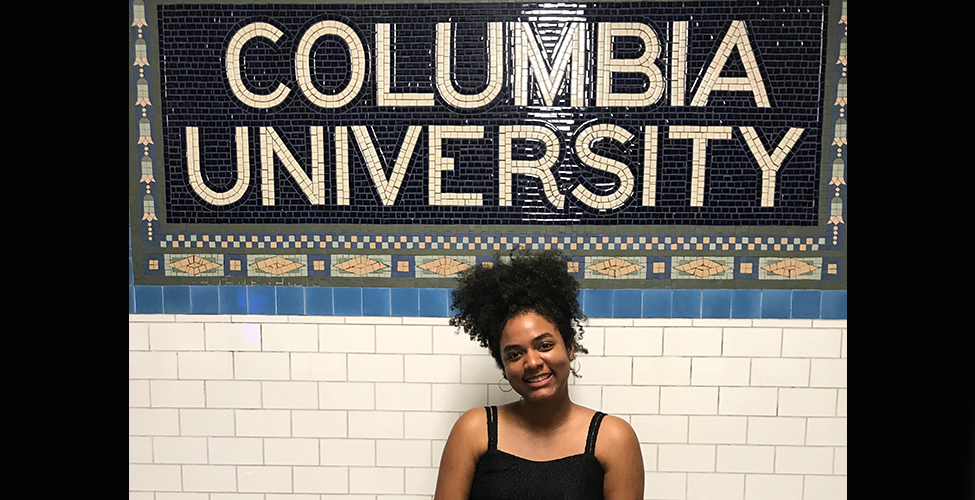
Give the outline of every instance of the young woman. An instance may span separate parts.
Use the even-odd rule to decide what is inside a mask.
[[[492,268],[476,267],[464,272],[452,297],[458,313],[450,323],[461,328],[490,351],[511,388],[521,396],[521,400],[504,406],[472,409],[461,416],[452,429],[442,455],[434,500],[528,499],[589,500],[637,500],[643,498],[644,476],[642,456],[636,435],[626,421],[573,403],[568,396],[569,375],[577,376],[571,364],[579,353],[587,352],[580,342],[584,317],[577,299],[578,285],[557,252],[513,255],[509,262],[496,263]]]

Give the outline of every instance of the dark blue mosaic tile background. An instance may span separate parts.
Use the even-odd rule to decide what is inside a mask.
[[[474,94],[483,88],[486,74],[485,22],[532,20],[528,12],[540,4],[270,5],[157,5],[162,134],[160,149],[164,161],[166,222],[173,224],[512,224],[808,226],[817,225],[825,61],[825,1],[743,3],[736,2],[599,3],[576,6],[588,23],[632,21],[650,24],[662,46],[657,64],[668,81],[672,21],[688,21],[687,103],[732,20],[744,20],[773,107],[757,108],[749,92],[713,92],[707,107],[669,107],[669,84],[655,106],[638,108],[543,108],[534,86],[531,107],[513,106],[510,46],[506,47],[504,83],[498,100],[483,110],[457,111],[442,103],[421,108],[376,107],[375,23],[394,23],[393,91],[433,91],[434,23],[454,19],[457,60],[452,71],[459,86]],[[621,125],[636,136],[626,147],[597,145],[595,152],[631,164],[636,182],[633,196],[622,208],[604,213],[568,199],[566,210],[556,211],[544,202],[538,179],[516,175],[514,207],[498,207],[497,125],[537,123],[541,119],[561,135],[561,157],[557,173],[563,193],[580,181],[595,192],[611,192],[618,183],[615,177],[579,164],[571,150],[574,131],[593,119]],[[372,126],[389,175],[399,145],[408,125],[484,125],[485,139],[445,141],[446,156],[455,157],[454,172],[444,172],[443,192],[483,193],[485,207],[429,206],[427,198],[427,131],[421,133],[396,204],[382,207],[357,146],[351,146],[351,206],[335,206],[334,150],[330,127],[356,125]],[[367,50],[366,81],[357,99],[344,108],[329,111],[310,104],[295,84],[295,49],[305,29],[322,19],[338,19],[354,27]],[[666,128],[677,125],[755,127],[767,151],[771,151],[789,126],[807,129],[778,172],[774,207],[759,207],[761,171],[736,128],[730,141],[709,141],[704,207],[690,207],[691,141],[666,139]],[[276,206],[261,206],[259,127],[273,126],[308,173],[310,166],[309,126],[326,127],[326,205],[312,206],[276,160]],[[185,129],[200,126],[201,162],[210,187],[223,191],[235,181],[234,126],[250,126],[251,185],[241,201],[226,207],[210,207],[192,193],[187,180]],[[270,22],[285,33],[276,46],[265,40],[252,40],[244,49],[244,82],[260,94],[282,82],[292,88],[290,98],[270,111],[245,107],[231,95],[224,70],[228,39],[241,27],[253,21]],[[337,39],[323,38],[312,51],[319,90],[342,87],[347,79],[348,54]],[[641,207],[643,126],[661,126],[656,207]],[[562,29],[558,22],[538,22],[536,26],[545,48],[551,53]],[[646,84],[642,77],[630,74],[612,79],[616,91],[641,91]],[[745,76],[737,51],[733,51],[721,76]],[[622,39],[615,49],[616,56],[636,55],[642,44]],[[594,96],[593,50],[588,51],[586,96]],[[516,146],[516,159],[532,153]],[[567,105],[567,89],[556,105]],[[590,49],[596,41],[590,29]]]

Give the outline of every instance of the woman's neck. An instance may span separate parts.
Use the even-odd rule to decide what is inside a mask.
[[[567,389],[564,393],[543,401],[528,401],[523,399],[513,405],[518,415],[528,427],[537,431],[553,430],[558,428],[569,420],[574,405],[569,399]]]

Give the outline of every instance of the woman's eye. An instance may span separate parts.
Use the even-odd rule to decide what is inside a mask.
[[[517,352],[511,352],[506,355],[506,359],[510,360],[515,359],[521,354]]]
[[[545,342],[541,344],[540,349],[544,350],[548,350],[554,347],[554,343],[549,342]]]

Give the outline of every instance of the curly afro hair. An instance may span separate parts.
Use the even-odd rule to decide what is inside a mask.
[[[571,348],[577,353],[589,353],[579,342],[583,334],[582,324],[586,319],[579,304],[577,295],[579,287],[574,277],[568,274],[566,264],[560,253],[554,251],[534,252],[523,251],[510,253],[510,259],[498,258],[492,267],[475,266],[467,269],[460,274],[458,287],[452,293],[453,307],[458,311],[448,324],[462,327],[472,340],[477,340],[482,347],[488,348],[498,367],[504,370],[500,349],[501,333],[508,321],[512,318],[526,312],[534,312],[545,318],[558,328],[566,347]]]

